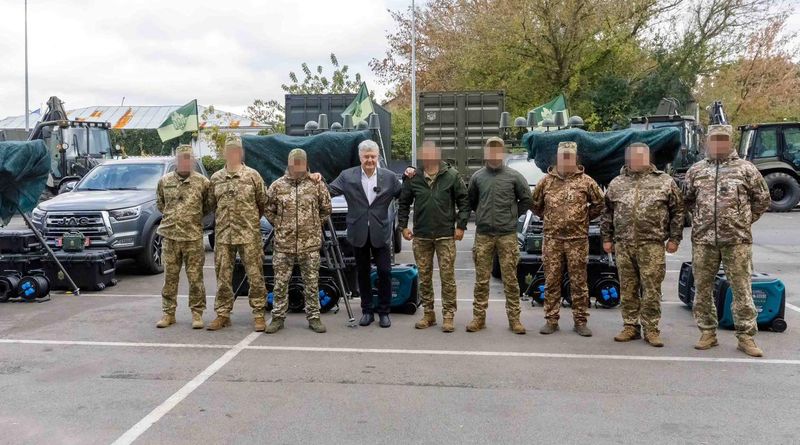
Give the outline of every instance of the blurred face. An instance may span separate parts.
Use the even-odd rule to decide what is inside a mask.
[[[376,169],[378,162],[378,150],[368,150],[366,151],[360,151],[359,156],[362,168],[365,172],[370,173]]]
[[[420,150],[420,158],[422,162],[423,166],[426,170],[437,169],[441,161],[441,153],[438,147],[437,147],[432,143],[424,143]]]
[[[192,155],[188,153],[181,153],[176,156],[176,170],[179,174],[186,175],[192,171],[193,163]]]
[[[577,155],[571,152],[563,152],[557,154],[557,170],[561,175],[574,173],[578,170],[577,165]]]
[[[294,158],[289,164],[289,169],[290,173],[293,177],[298,178],[302,176],[306,173],[307,169],[307,161],[302,159]]]
[[[642,171],[648,168],[650,164],[650,156],[649,149],[641,146],[631,146],[626,153],[626,164],[631,171],[637,172]]]
[[[731,150],[731,142],[729,137],[724,135],[714,135],[709,138],[707,148],[708,154],[711,159],[716,159],[723,158],[730,154]]]
[[[224,154],[225,160],[227,165],[233,165],[233,166],[241,164],[243,159],[243,152],[242,148],[238,147],[226,147]]]
[[[494,168],[499,168],[502,164],[504,159],[505,153],[505,146],[498,144],[489,144],[484,149],[484,159],[487,165]]]

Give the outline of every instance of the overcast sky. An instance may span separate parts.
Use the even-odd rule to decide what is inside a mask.
[[[377,84],[367,65],[371,58],[382,56],[386,49],[385,33],[394,25],[387,10],[407,7],[411,0],[260,0],[197,1],[181,0],[29,0],[29,57],[31,110],[36,109],[52,95],[59,95],[69,109],[97,105],[119,105],[125,96],[125,105],[153,105],[182,104],[196,97],[202,105],[212,104],[223,110],[240,113],[256,98],[284,100],[280,85],[288,81],[287,73],[306,61],[313,65],[327,62],[330,51],[336,52],[340,62],[363,74],[381,99],[386,87]],[[23,0],[0,0],[0,117],[23,114],[24,99]],[[800,11],[800,7],[791,18],[791,28],[800,31]]]

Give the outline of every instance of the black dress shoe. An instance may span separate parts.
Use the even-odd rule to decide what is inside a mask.
[[[382,328],[387,328],[391,326],[391,321],[388,314],[384,313],[380,313],[382,314],[379,314],[379,326]]]
[[[359,322],[360,327],[361,326],[367,326],[374,322],[374,314],[370,313],[364,313],[361,318]]]

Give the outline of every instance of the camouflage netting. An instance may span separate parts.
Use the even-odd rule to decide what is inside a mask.
[[[299,136],[277,135],[261,136],[245,135],[242,139],[242,143],[245,153],[245,163],[259,172],[265,181],[270,184],[286,172],[288,153],[295,148],[300,148],[306,151],[310,171],[320,173],[328,183],[336,178],[342,170],[359,165],[358,144],[365,140],[370,139],[370,131],[358,132],[326,132],[312,136]]]
[[[556,163],[556,155],[559,142],[571,141],[577,143],[579,160],[589,175],[602,185],[608,184],[619,172],[624,163],[626,146],[638,141],[647,144],[651,150],[651,161],[661,170],[676,157],[681,147],[681,134],[678,128],[663,128],[650,130],[635,130],[629,129],[607,132],[589,132],[578,129],[570,129],[548,132],[529,132],[523,136],[523,146],[527,149],[529,159],[534,159],[536,165],[544,171]]]
[[[41,195],[44,190],[50,170],[50,159],[45,145],[42,140],[27,141],[0,142],[0,218],[5,226],[19,209],[25,213],[32,211],[36,206]]]

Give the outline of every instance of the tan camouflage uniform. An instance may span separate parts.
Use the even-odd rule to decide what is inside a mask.
[[[315,182],[306,175],[299,179],[294,179],[288,173],[270,185],[268,192],[268,203],[266,215],[275,229],[273,264],[275,274],[274,305],[272,312],[273,319],[285,319],[288,303],[288,287],[295,263],[299,266],[305,289],[305,309],[308,320],[321,317],[318,290],[322,223],[330,214],[332,210],[330,194],[324,181]]]
[[[260,217],[265,213],[267,205],[266,189],[263,179],[256,170],[243,165],[237,172],[230,172],[223,168],[211,177],[211,197],[216,214],[215,233],[215,259],[217,286],[215,309],[218,316],[229,317],[234,301],[232,274],[237,253],[242,261],[249,283],[249,301],[254,317],[264,317],[266,301],[266,290],[263,277],[263,249],[260,228]]]
[[[684,185],[685,205],[692,216],[693,269],[696,290],[693,311],[698,328],[704,333],[716,332],[718,322],[713,296],[715,277],[721,262],[733,290],[733,304],[732,311],[737,336],[740,340],[754,336],[757,331],[757,313],[753,302],[751,285],[752,239],[751,227],[770,206],[770,197],[768,188],[758,169],[748,161],[740,159],[734,149],[729,156],[718,160],[706,159],[693,165],[687,172]],[[731,128],[726,126],[712,126],[708,133],[723,132],[730,136]]]
[[[587,280],[588,244],[588,222],[600,215],[603,209],[602,203],[603,195],[597,183],[590,177],[583,173],[582,167],[575,173],[565,176],[558,174],[552,166],[545,177],[537,185],[533,192],[532,212],[543,219],[543,246],[542,253],[546,284],[544,308],[547,323],[558,324],[561,301],[561,288],[564,263],[566,264],[570,279],[570,292],[572,300],[572,312],[575,326],[587,324],[589,302]]]
[[[208,179],[196,172],[191,172],[185,179],[176,172],[171,172],[160,179],[156,190],[158,210],[163,214],[157,233],[162,237],[162,258],[165,273],[162,294],[162,309],[165,314],[174,315],[177,307],[177,296],[180,270],[184,265],[189,285],[189,306],[192,312],[202,314],[206,307],[206,297],[203,276],[203,268],[205,261],[205,251],[203,237],[203,216],[210,212],[209,189],[210,184]]]
[[[642,326],[645,332],[658,334],[661,315],[661,287],[665,274],[665,241],[669,240],[677,245],[682,239],[684,215],[682,195],[673,178],[651,165],[646,171],[634,172],[623,166],[619,176],[610,183],[605,196],[605,210],[602,221],[601,229],[604,242],[613,242],[621,287],[621,310],[624,324],[639,331]]]

